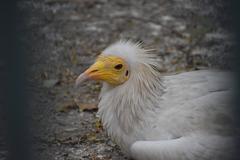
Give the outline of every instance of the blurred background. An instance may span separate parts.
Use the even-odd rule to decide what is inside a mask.
[[[5,103],[15,107],[1,111],[0,132],[0,159],[6,159],[9,153],[8,148],[15,154],[15,158],[21,159],[21,152],[31,155],[24,159],[65,160],[121,160],[125,158],[119,149],[106,135],[96,114],[99,93],[101,85],[95,82],[90,82],[83,85],[79,89],[74,88],[74,83],[77,76],[93,62],[96,57],[104,48],[120,39],[126,39],[143,42],[145,48],[153,48],[160,60],[160,71],[164,74],[209,68],[229,70],[234,68],[233,62],[237,56],[232,54],[236,45],[234,39],[234,20],[231,5],[228,1],[220,0],[112,0],[22,0],[16,2],[14,6],[8,6],[15,14],[9,16],[13,18],[12,39],[17,36],[15,47],[10,46],[5,50],[13,49],[14,55],[7,54],[10,58],[8,65],[12,66],[12,72],[8,71],[4,63],[0,63],[0,67],[9,75],[6,83],[1,83],[3,90],[1,97],[7,96],[6,101],[1,100],[1,104]],[[12,86],[12,90],[17,89],[16,100],[11,95],[11,90],[7,89],[5,84]],[[10,114],[14,111],[11,118],[4,116],[5,112]],[[15,88],[9,83],[17,81]],[[13,143],[8,146],[4,138]],[[10,124],[15,127],[6,127]],[[12,57],[17,58],[14,62]],[[20,145],[22,150],[17,149]],[[0,75],[4,77],[5,73]],[[19,76],[21,81],[18,81]]]

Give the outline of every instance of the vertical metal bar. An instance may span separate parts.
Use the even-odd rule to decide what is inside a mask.
[[[26,114],[27,108],[25,86],[26,86],[25,82],[25,58],[26,60],[20,41],[20,36],[19,38],[18,27],[22,24],[19,24],[21,16],[19,13],[17,6],[17,0],[10,1],[6,0],[1,3],[1,39],[1,53],[3,53],[2,59],[4,63],[4,68],[3,72],[4,76],[2,93],[5,97],[4,102],[4,106],[3,110],[5,114],[6,130],[6,139],[7,159],[16,160],[26,160],[30,159],[30,154],[29,149],[30,145],[27,119]]]

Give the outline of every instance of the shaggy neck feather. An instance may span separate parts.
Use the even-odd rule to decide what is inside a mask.
[[[141,64],[141,63],[137,65],[136,64],[134,69],[132,68],[130,73],[130,77],[128,81],[121,85],[113,87],[107,84],[103,84],[102,91],[101,89],[99,108],[99,113],[102,119],[104,127],[108,128],[108,131],[113,132],[111,126],[113,120],[115,120],[117,124],[126,134],[132,131],[134,127],[133,125],[142,124],[144,123],[144,116],[141,114],[149,113],[155,110],[155,107],[158,107],[158,103],[159,97],[163,94],[164,90],[160,77],[159,72],[153,69],[150,65],[146,64]]]
[[[134,140],[138,139],[136,131],[141,130],[142,126],[147,124],[144,119],[146,114],[152,114],[159,105],[159,99],[164,92],[163,82],[160,77],[160,73],[156,69],[158,65],[157,57],[154,55],[149,53],[148,50],[143,49],[139,43],[136,44],[129,41],[119,41],[104,50],[102,54],[105,55],[113,55],[118,56],[124,59],[128,63],[129,67],[129,79],[124,83],[118,86],[112,86],[104,82],[100,95],[100,101],[98,107],[99,108],[98,113],[101,118],[104,127],[113,140],[119,145],[120,145],[123,150],[130,146],[130,145]]]

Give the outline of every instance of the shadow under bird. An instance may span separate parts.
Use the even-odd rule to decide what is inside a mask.
[[[108,134],[115,143],[117,143],[125,154],[130,157],[137,160],[227,160],[238,159],[234,156],[236,152],[236,139],[240,132],[234,124],[233,107],[233,95],[234,83],[232,73],[224,71],[214,70],[203,70],[187,72],[173,75],[164,76],[157,70],[158,66],[157,56],[144,49],[141,44],[122,40],[111,45],[102,52],[97,58],[94,64],[78,77],[76,81],[77,85],[88,79],[98,80],[103,83],[99,98],[98,113]]]

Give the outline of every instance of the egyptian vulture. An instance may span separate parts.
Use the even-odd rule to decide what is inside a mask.
[[[77,78],[76,83],[78,85],[87,79],[99,80],[103,83],[99,98],[98,113],[108,134],[115,143],[117,143],[125,154],[130,157],[137,160],[223,160],[234,159],[235,149],[235,136],[239,133],[234,124],[234,120],[231,107],[232,103],[233,82],[231,73],[217,70],[203,70],[187,72],[173,75],[162,76],[158,69],[158,62],[156,57],[141,46],[141,44],[121,40],[111,45],[102,52],[97,58],[95,63]]]

